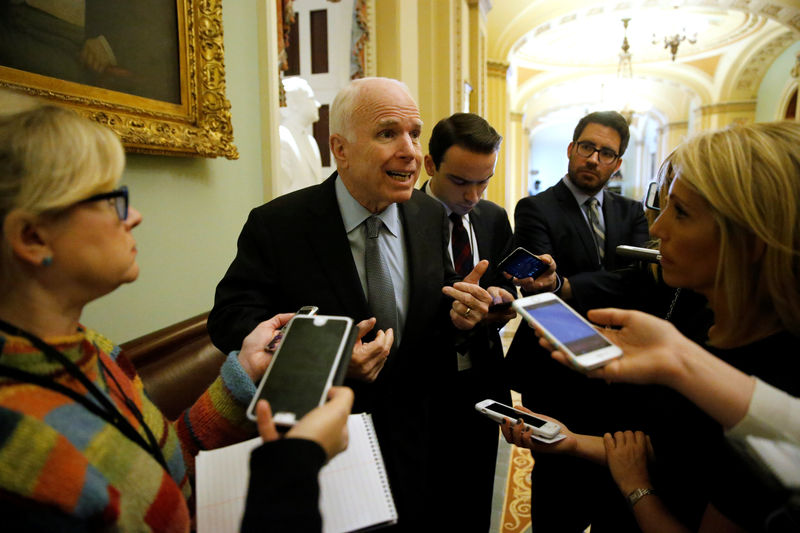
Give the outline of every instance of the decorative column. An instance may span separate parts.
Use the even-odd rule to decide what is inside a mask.
[[[490,0],[467,0],[469,11],[469,26],[467,38],[468,54],[468,71],[466,80],[470,85],[472,90],[468,97],[469,111],[485,117],[487,112],[486,105],[487,64],[486,60],[487,50],[487,16],[492,7]]]
[[[679,121],[669,123],[658,129],[659,137],[659,150],[657,154],[657,164],[664,160],[689,134],[689,125],[688,121]]]
[[[522,191],[527,189],[527,177],[528,173],[527,166],[529,143],[523,123],[524,113],[510,112],[507,130],[508,135],[505,142],[506,146],[506,155],[508,163],[506,165],[505,194],[502,205],[506,208],[513,221],[513,210],[522,195]]]
[[[420,40],[421,31],[414,22],[418,20],[418,14],[425,2],[421,6],[419,0],[381,0],[375,4],[375,37],[376,75],[397,79],[406,83],[415,99],[419,97],[419,71],[417,67],[420,56]]]
[[[490,60],[486,62],[487,74],[487,93],[486,118],[491,125],[504,137],[505,141],[500,149],[494,177],[489,183],[486,194],[488,199],[502,206],[508,208],[506,200],[506,176],[514,173],[508,171],[511,158],[506,156],[514,153],[516,138],[511,132],[509,128],[507,78],[509,63]]]
[[[415,94],[424,125],[421,138],[423,152],[427,153],[431,130],[439,120],[448,116],[461,107],[457,107],[457,67],[458,45],[456,36],[458,32],[457,15],[455,0],[438,0],[434,2],[424,0],[418,3],[418,18],[415,19],[419,42],[417,63],[418,79],[421,80],[419,93]],[[397,21],[404,27],[408,25],[408,21]],[[423,170],[420,182],[424,181],[426,175]],[[377,3],[382,4],[383,0]]]

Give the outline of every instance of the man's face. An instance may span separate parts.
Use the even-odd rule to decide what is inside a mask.
[[[494,173],[497,159],[497,151],[487,154],[472,152],[454,144],[446,150],[443,158],[437,171],[430,155],[425,155],[425,165],[426,171],[431,178],[430,186],[434,194],[453,211],[463,216],[471,211],[480,199]]]
[[[620,167],[622,159],[618,158],[610,164],[604,164],[599,161],[599,155],[596,151],[589,157],[584,157],[577,153],[577,143],[592,143],[596,149],[607,148],[619,154],[621,139],[617,131],[612,128],[595,123],[588,123],[577,140],[568,145],[568,175],[572,183],[579,189],[588,195],[594,195],[603,188],[613,173]]]
[[[391,204],[409,200],[420,171],[422,156],[420,141],[422,123],[417,105],[408,93],[397,85],[386,80],[374,80],[363,88],[353,109],[350,132],[352,141],[341,135],[332,135],[331,140],[334,155],[337,160],[337,168],[344,184],[353,197],[370,212],[379,213]]]

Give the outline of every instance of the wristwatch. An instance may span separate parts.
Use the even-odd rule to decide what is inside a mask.
[[[627,495],[627,500],[631,508],[643,497],[650,494],[654,494],[657,492],[652,488],[637,488]]]

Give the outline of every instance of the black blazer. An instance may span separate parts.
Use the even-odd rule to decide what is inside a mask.
[[[484,288],[495,286],[504,288],[516,297],[518,289],[495,267],[509,253],[513,242],[513,235],[506,211],[498,205],[490,201],[480,200],[468,215],[474,231],[478,249],[478,258],[488,260],[490,265],[480,281],[480,285]],[[506,403],[510,400],[508,387],[504,386],[503,365],[503,351],[498,327],[491,325],[481,325],[473,329],[468,347],[474,369],[486,378],[482,381],[486,384],[484,395]],[[427,193],[430,181],[426,181],[420,189]]]
[[[618,245],[644,246],[649,238],[649,231],[641,203],[606,190],[603,194],[603,213],[606,231],[604,260],[601,264],[592,235],[580,208],[563,180],[539,194],[521,199],[515,208],[515,245],[523,247],[535,254],[548,253],[556,260],[558,274],[569,279],[574,297],[574,306],[582,312],[597,306],[619,305],[624,306],[628,287],[625,277],[613,271],[632,265],[632,260],[616,256],[615,250]]]
[[[635,271],[613,272],[630,264],[628,260],[616,256],[615,247],[620,244],[643,246],[648,238],[648,228],[641,203],[604,190],[603,210],[606,229],[606,248],[602,266],[588,225],[574,197],[565,184],[561,182],[539,194],[520,200],[515,210],[515,243],[535,253],[549,253],[554,257],[560,275],[568,277],[572,286],[574,297],[570,304],[582,313],[597,307],[614,306],[629,307],[641,285]],[[524,404],[529,408],[559,418],[574,431],[591,434],[600,434],[613,428],[608,422],[610,413],[620,413],[623,397],[610,394],[608,385],[601,380],[588,380],[583,375],[553,361],[540,346],[531,328],[520,324],[505,360],[508,370],[508,380],[512,388],[522,393]],[[628,386],[616,384],[614,389],[619,390]]]
[[[317,305],[320,314],[345,315],[359,321],[371,316],[353,259],[336,198],[335,173],[322,183],[284,195],[252,210],[240,234],[236,256],[216,290],[215,303],[208,320],[208,330],[214,344],[225,352],[240,348],[243,338],[260,322],[280,312],[292,312],[304,305]],[[454,328],[449,319],[450,299],[442,294],[441,287],[458,280],[446,250],[449,226],[443,207],[435,200],[415,189],[410,200],[399,205],[406,240],[410,295],[400,349],[393,351],[375,382],[370,384],[346,380],[356,393],[355,411],[368,411],[372,413],[399,510],[411,523],[416,520],[424,503],[429,449],[429,399],[431,392],[449,371],[449,363],[455,360],[453,345]]]

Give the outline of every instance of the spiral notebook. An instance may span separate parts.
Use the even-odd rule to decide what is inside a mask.
[[[371,417],[367,412],[348,417],[349,446],[320,470],[320,505],[324,533],[339,533],[368,530],[396,523],[397,514]],[[200,452],[196,459],[197,533],[238,532],[243,513],[249,475],[248,471],[250,452],[262,442],[260,437],[216,450]]]

